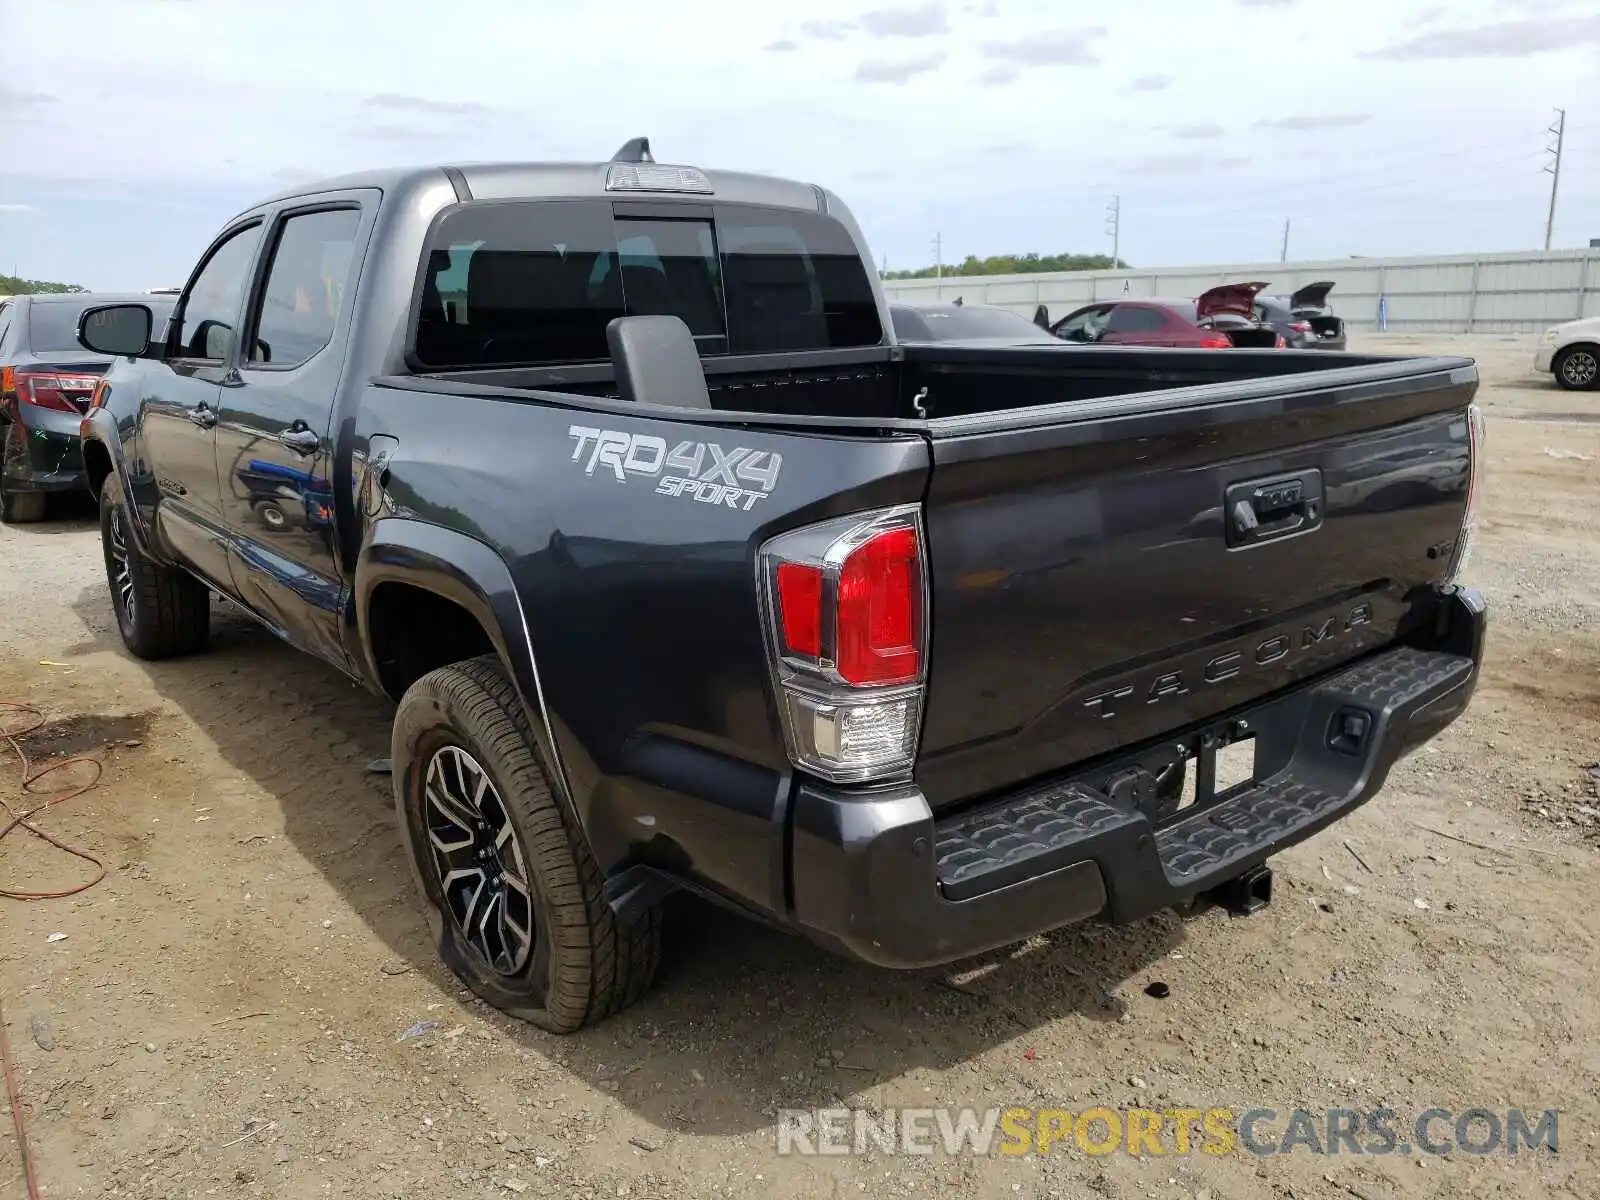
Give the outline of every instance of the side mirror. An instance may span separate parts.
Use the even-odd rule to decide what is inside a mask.
[[[1041,304],[1037,306],[1033,321],[1038,327],[1047,331],[1050,329],[1050,323],[1047,305]]]
[[[687,325],[678,316],[653,315],[616,318],[607,325],[607,339],[621,399],[636,403],[683,408],[712,409],[712,405],[696,343]]]
[[[80,345],[96,353],[114,356],[141,357],[149,352],[154,320],[152,311],[148,306],[137,304],[117,304],[92,307],[84,311],[79,320],[77,334]]]

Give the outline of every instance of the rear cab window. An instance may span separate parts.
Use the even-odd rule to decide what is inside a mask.
[[[605,327],[623,315],[676,315],[690,328],[702,356],[751,355],[880,345],[884,341],[873,286],[849,231],[828,217],[796,210],[739,205],[627,204],[596,200],[469,202],[451,210],[437,223],[426,251],[411,358],[422,371],[598,362],[609,358]]]

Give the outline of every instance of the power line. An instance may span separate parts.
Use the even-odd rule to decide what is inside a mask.
[[[1550,248],[1555,217],[1557,198],[1564,145],[1565,109],[1556,109],[1557,118],[1547,132],[1555,134],[1556,140],[1554,148],[1547,148],[1546,153],[1553,155],[1553,162],[1542,169],[1552,175],[1550,190],[1548,211],[1544,242],[1544,248],[1547,252]]]

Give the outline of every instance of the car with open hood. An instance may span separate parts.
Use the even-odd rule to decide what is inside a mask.
[[[1254,312],[1254,298],[1267,283],[1235,283],[1209,289],[1193,299],[1144,297],[1099,302],[1081,307],[1053,324],[1042,307],[1036,320],[1058,338],[1069,342],[1117,345],[1228,349],[1284,347],[1288,342],[1276,331],[1258,321]]]
[[[1289,297],[1258,295],[1255,300],[1255,316],[1258,322],[1268,325],[1284,336],[1290,348],[1309,349],[1345,350],[1347,346],[1345,322],[1335,314],[1328,302],[1328,297],[1335,285],[1332,281],[1320,281],[1298,288]]]

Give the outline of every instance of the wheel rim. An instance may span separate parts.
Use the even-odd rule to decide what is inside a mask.
[[[136,591],[132,577],[121,509],[115,507],[111,509],[109,524],[109,547],[113,598],[120,616],[131,627],[135,618]]]
[[[1587,351],[1577,351],[1567,354],[1562,366],[1562,375],[1567,382],[1577,386],[1587,386],[1593,384],[1600,373],[1600,362],[1595,355]]]
[[[268,506],[261,509],[261,515],[264,522],[270,529],[279,530],[287,523],[287,519],[281,511],[274,507]]]
[[[427,835],[446,906],[460,934],[491,970],[506,976],[518,974],[528,963],[536,938],[536,917],[526,864],[527,859],[504,802],[484,767],[461,747],[451,745],[434,752],[423,775]]]

